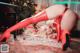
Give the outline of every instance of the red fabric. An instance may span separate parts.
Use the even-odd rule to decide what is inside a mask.
[[[57,35],[56,39],[58,39],[56,40],[62,42],[62,49],[63,47],[63,46],[66,42],[66,34],[69,32],[66,30],[62,30],[61,27],[61,23],[60,25],[61,19],[62,18],[58,18],[55,20],[57,24],[55,25],[56,27]]]
[[[60,25],[62,17],[59,16],[55,21],[57,24],[56,23],[57,35],[57,40],[59,41],[60,40],[61,30],[61,23]]]
[[[69,33],[67,30],[62,30],[61,27],[61,21],[63,16],[66,11],[68,8],[66,8],[63,13],[63,14],[62,14],[55,19],[55,22],[58,24],[55,24],[56,29],[57,33],[57,40],[62,42],[63,46],[66,42],[66,34]]]
[[[68,34],[70,34],[69,31],[65,30],[61,30],[61,34],[60,39],[62,43],[63,46],[66,42],[66,34],[70,35]]]

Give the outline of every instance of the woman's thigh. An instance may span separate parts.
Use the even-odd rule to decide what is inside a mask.
[[[75,24],[76,20],[76,16],[71,10],[67,10],[64,15],[61,22],[61,29],[66,30],[67,30],[71,31]]]

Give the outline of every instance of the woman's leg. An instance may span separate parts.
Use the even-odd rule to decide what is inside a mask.
[[[38,14],[32,17],[28,18],[27,18],[13,26],[9,28],[4,32],[2,38],[1,36],[0,41],[4,39],[4,38],[8,39],[10,36],[10,34],[8,34],[18,29],[20,29],[29,25],[29,24],[36,23],[42,21],[48,20],[48,18],[46,12],[47,11],[43,11]]]
[[[65,8],[63,5],[56,5],[52,6],[37,14],[36,15],[29,18],[27,18],[13,26],[7,29],[4,33],[1,39],[0,39],[1,41],[4,37],[9,38],[11,36],[8,34],[18,29],[20,29],[24,27],[25,27],[30,24],[35,23],[42,21],[49,20],[47,19],[52,19],[56,18],[56,17],[64,12]],[[60,9],[59,10],[59,8],[60,8]]]
[[[62,19],[61,24],[61,33],[60,37],[63,45],[66,44],[67,38],[66,40],[67,35],[70,35],[70,32],[74,26],[76,21],[76,17],[75,13],[68,9],[65,13]]]

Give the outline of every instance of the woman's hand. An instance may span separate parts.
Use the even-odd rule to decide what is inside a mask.
[[[10,32],[9,31],[5,31],[0,38],[0,41],[3,42],[9,39],[10,37]]]

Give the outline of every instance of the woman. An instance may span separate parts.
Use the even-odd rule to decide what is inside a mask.
[[[76,16],[74,12],[66,7],[67,6],[61,5],[54,5],[52,6],[51,6],[37,14],[29,18],[27,18],[13,26],[7,29],[3,34],[3,35],[0,40],[1,42],[4,38],[8,39],[10,37],[10,33],[18,29],[28,26],[28,25],[42,21],[50,20],[54,19],[58,25],[57,26],[58,35],[57,36],[57,40],[62,42],[63,46],[65,45],[66,41],[66,34],[68,34],[69,36],[70,32],[74,26],[76,21]]]

